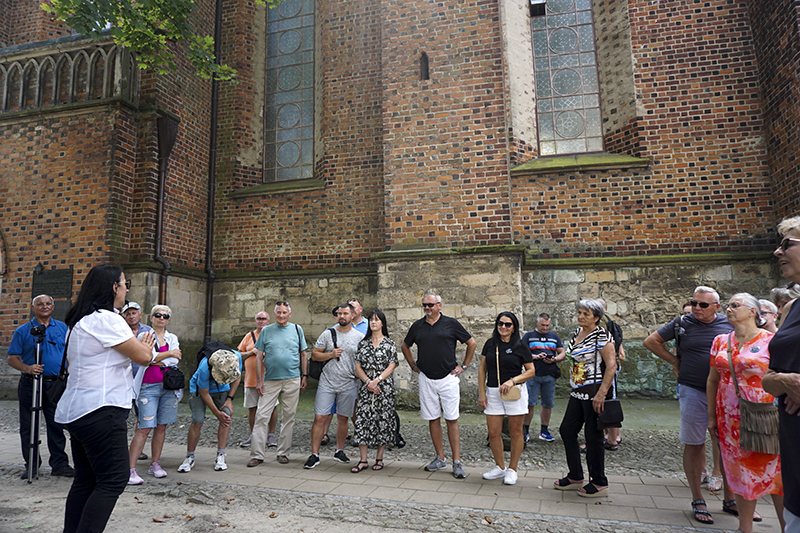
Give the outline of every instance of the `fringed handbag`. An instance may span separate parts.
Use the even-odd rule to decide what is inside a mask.
[[[733,366],[731,348],[733,333],[731,333],[728,340],[727,353],[733,381],[738,399],[740,412],[740,446],[743,450],[760,453],[775,454],[780,453],[779,434],[778,435],[779,419],[778,408],[772,403],[753,402],[746,399],[741,395],[738,384],[738,379]]]

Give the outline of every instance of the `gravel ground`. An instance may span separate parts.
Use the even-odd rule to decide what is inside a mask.
[[[616,452],[606,451],[606,474],[613,475],[667,477],[682,477],[682,445],[678,440],[676,430],[643,431],[623,429],[623,442]],[[520,470],[566,471],[566,463],[563,447],[556,426],[551,426],[551,433],[556,437],[556,441],[549,443],[534,438],[527,445],[521,459]],[[400,431],[407,443],[404,448],[387,451],[386,455],[388,459],[427,463],[434,455],[427,424],[403,424]],[[467,466],[490,466],[494,463],[486,440],[486,428],[482,425],[460,425],[462,462]],[[310,452],[311,421],[296,421],[294,430],[292,453],[304,456]],[[18,431],[18,415],[15,402],[1,402],[0,407],[0,430],[14,432]],[[166,436],[168,443],[185,445],[190,420],[190,416],[179,416],[177,424],[168,427]],[[246,419],[236,418],[233,423],[228,447],[236,446],[250,435]],[[217,421],[208,417],[202,429],[200,446],[216,446]],[[333,444],[322,448],[322,454],[332,454],[334,450]],[[336,421],[334,420],[329,434],[335,434]],[[449,456],[449,447],[445,437],[445,453]],[[348,452],[355,452],[356,448],[347,445]],[[129,420],[129,429],[132,435],[132,416]],[[149,451],[149,443],[144,450]]]

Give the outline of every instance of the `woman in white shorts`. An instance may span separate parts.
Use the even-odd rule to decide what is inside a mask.
[[[479,371],[479,403],[486,415],[490,444],[496,464],[493,469],[483,474],[483,479],[496,479],[503,478],[506,485],[516,484],[518,462],[524,446],[523,427],[523,420],[528,410],[528,400],[527,387],[520,386],[535,375],[533,360],[529,350],[520,342],[519,321],[512,312],[501,312],[496,319],[492,337],[486,341],[482,350]],[[508,469],[505,468],[502,434],[503,416],[508,416],[511,439],[511,454]],[[520,391],[518,400],[502,400],[501,394],[507,394],[513,387]],[[498,381],[498,367],[500,376]]]

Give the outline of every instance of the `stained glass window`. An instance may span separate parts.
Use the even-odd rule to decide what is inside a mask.
[[[282,0],[278,6],[268,10],[267,33],[267,50],[265,140],[265,182],[313,177],[314,105],[314,0]]]
[[[547,0],[545,15],[531,18],[540,156],[603,151],[603,145],[597,62],[591,6],[591,0]]]

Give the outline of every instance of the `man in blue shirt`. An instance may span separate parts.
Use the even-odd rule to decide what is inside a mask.
[[[526,442],[529,437],[529,427],[533,418],[534,408],[538,403],[541,393],[540,428],[539,439],[548,442],[556,440],[549,434],[549,422],[554,405],[556,380],[560,373],[557,364],[565,359],[565,351],[561,339],[555,334],[549,331],[551,319],[547,313],[541,313],[537,319],[537,326],[535,330],[527,333],[523,336],[521,342],[528,347],[534,362],[535,376],[527,381],[529,409],[524,421],[524,429]]]
[[[55,422],[54,417],[56,405],[47,399],[47,392],[57,378],[63,357],[67,328],[66,324],[50,317],[55,307],[52,297],[45,295],[39,295],[33,299],[31,306],[34,316],[32,320],[16,329],[8,349],[8,365],[21,372],[18,389],[21,446],[26,467],[20,478],[27,479],[30,466],[28,463],[31,438],[31,423],[33,399],[34,376],[41,376],[42,396],[42,411],[46,419],[47,443],[50,455],[49,462],[54,476],[74,477],[74,470],[69,464],[67,455],[64,450],[66,443],[63,426]],[[36,364],[36,339],[30,330],[38,326],[45,326],[44,342],[40,344],[41,364]],[[39,442],[38,424],[35,430],[34,441]],[[39,469],[37,463],[34,468]]]

